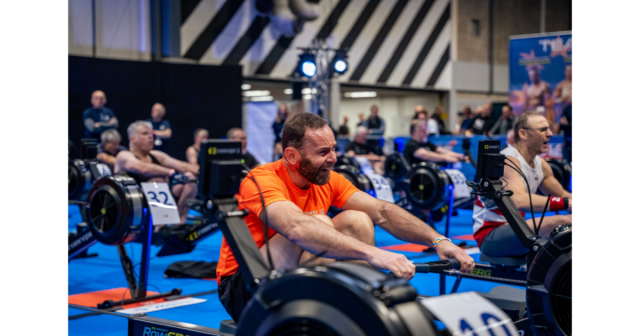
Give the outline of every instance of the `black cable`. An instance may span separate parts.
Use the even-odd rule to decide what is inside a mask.
[[[162,291],[156,286],[150,283],[148,285],[153,287],[157,290],[159,294],[162,294]]]
[[[528,193],[530,202],[530,208],[532,219],[534,230],[535,231],[537,230],[536,225],[533,208],[530,187],[528,181],[528,180],[524,174],[521,170],[519,170],[517,166],[512,166],[508,164],[504,164],[517,171],[524,180],[527,186]],[[510,159],[509,161],[513,163]]]
[[[508,185],[509,184],[508,181],[501,177],[500,179],[505,182],[505,186],[504,184],[503,188],[506,188]]]
[[[273,263],[269,247],[268,226],[268,216],[262,192],[258,184],[250,170],[245,163],[241,163],[248,172],[247,176],[250,177],[253,182],[256,186],[258,190],[260,197],[262,205],[262,210],[265,214],[263,224],[263,235],[265,242],[266,247],[269,270],[273,272],[274,266],[273,268]]]
[[[538,232],[542,225],[542,222],[544,218],[547,208],[547,207],[549,204],[551,196],[551,194],[549,194],[544,208],[543,211],[539,224],[539,226],[538,230],[535,231],[536,236],[538,236]]]
[[[534,231],[538,230],[540,230],[536,228],[536,223],[534,214],[533,207],[531,192],[528,180],[524,174],[517,166],[513,161],[505,156],[505,159],[512,163],[513,163],[514,166],[505,163],[506,166],[508,166],[517,171],[524,180],[527,186],[527,188],[529,196],[530,204],[530,208],[532,219],[534,230]]]

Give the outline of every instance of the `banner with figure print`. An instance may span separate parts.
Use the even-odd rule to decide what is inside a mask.
[[[509,63],[510,80],[509,85],[509,103],[512,107],[515,114],[518,115],[525,111],[540,109],[545,111],[547,118],[552,124],[558,123],[561,117],[563,109],[572,104],[572,37],[571,32],[560,32],[535,35],[528,35],[524,37],[511,36],[509,52],[510,56]]]

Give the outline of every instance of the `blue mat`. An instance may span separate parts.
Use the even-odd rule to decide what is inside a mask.
[[[99,253],[98,257],[93,258],[72,260],[68,268],[68,289],[69,295],[128,286],[117,253],[116,247],[103,245],[98,243],[88,250],[92,253]],[[148,290],[162,292],[181,287],[183,294],[193,294],[217,289],[217,283],[213,281],[189,279],[168,279],[163,276],[165,270],[172,262],[188,260],[209,262],[218,260],[222,234],[218,232],[199,244],[194,251],[188,254],[158,258],[154,257],[150,263]],[[203,303],[150,313],[147,315],[215,328],[219,327],[221,321],[230,318],[218,300],[217,293],[200,297],[208,300]],[[100,315],[69,321],[69,335],[127,335],[127,319],[104,315]],[[417,274],[410,282],[421,295],[439,295],[438,276],[431,274]],[[451,219],[450,236],[472,234],[471,210],[459,210],[459,215]],[[459,288],[459,292],[470,291],[488,292],[497,285],[487,282],[464,279]],[[405,243],[376,226],[376,245],[380,247]],[[75,230],[75,224],[82,221],[77,206],[69,206],[69,231]],[[141,244],[127,244],[126,248],[134,263],[138,263],[141,250]],[[437,256],[421,257],[422,253],[402,252],[416,262],[424,262],[437,260]],[[85,313],[85,311],[68,308],[69,316]],[[444,220],[436,224],[436,228],[439,232],[444,233]],[[447,283],[447,291],[451,290],[455,278],[449,277]],[[159,251],[159,247],[151,247],[152,258]],[[479,254],[474,254],[474,259],[478,261]],[[476,243],[466,241],[472,247]]]

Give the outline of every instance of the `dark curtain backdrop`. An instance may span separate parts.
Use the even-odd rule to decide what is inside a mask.
[[[90,106],[91,93],[96,90],[103,90],[107,97],[107,106],[113,110],[119,121],[119,131],[123,138],[122,145],[128,147],[127,127],[131,122],[150,118],[152,104],[157,102],[162,103],[166,109],[165,119],[170,121],[172,128],[172,138],[167,141],[167,154],[181,160],[186,160],[185,154],[187,147],[193,143],[193,131],[198,128],[208,129],[211,138],[223,138],[231,127],[242,127],[242,66],[216,66],[124,61],[69,56],[69,139],[77,145],[85,132],[82,120],[82,112]]]

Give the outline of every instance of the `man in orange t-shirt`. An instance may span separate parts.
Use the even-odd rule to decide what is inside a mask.
[[[255,168],[249,174],[254,177],[263,195],[265,208],[263,208],[258,189],[250,178],[245,178],[240,186],[239,209],[246,209],[250,212],[244,219],[265,260],[267,256],[263,232],[263,220],[268,223],[269,249],[275,269],[294,268],[321,253],[323,257],[314,259],[309,265],[328,263],[337,260],[350,260],[367,264],[380,269],[390,270],[396,276],[411,279],[415,273],[415,266],[403,255],[376,248],[373,222],[398,238],[414,243],[431,246],[438,239],[437,249],[440,259],[456,258],[461,264],[460,271],[469,273],[474,267],[473,259],[461,249],[447,240],[419,219],[394,204],[376,199],[357,189],[343,176],[331,170],[336,162],[334,135],[324,119],[312,113],[301,113],[285,122],[282,136],[283,158],[278,161]],[[219,300],[236,323],[251,295],[243,280],[236,260],[227,242],[223,239],[217,270]],[[345,210],[332,219],[325,215],[331,205]]]

